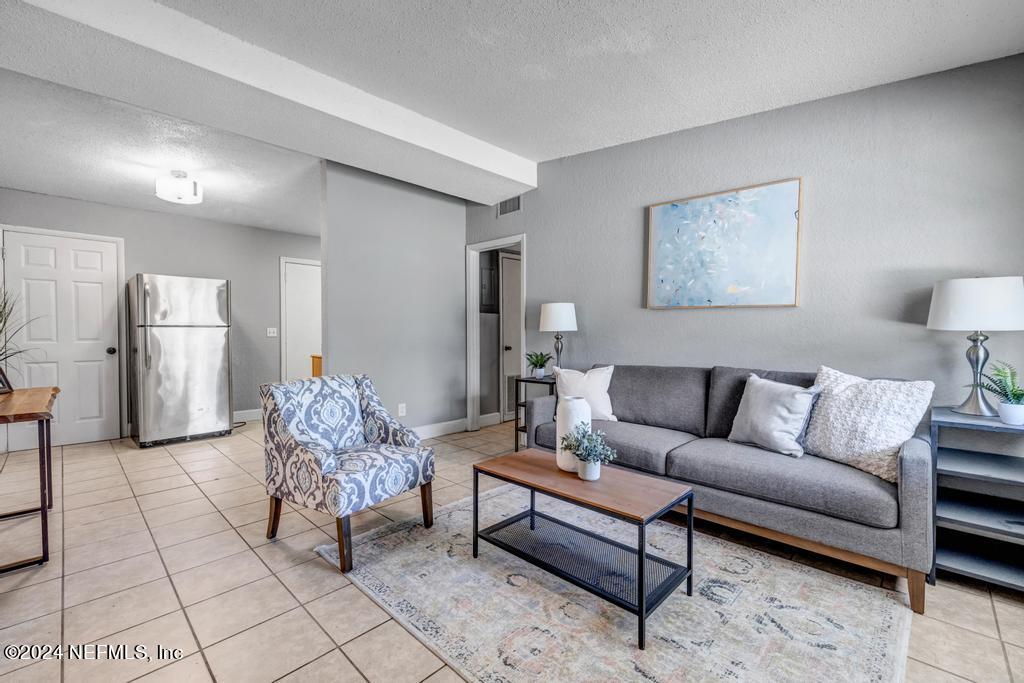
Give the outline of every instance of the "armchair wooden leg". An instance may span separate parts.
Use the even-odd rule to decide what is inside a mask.
[[[339,568],[342,573],[346,573],[352,570],[353,565],[350,517],[346,516],[336,519],[336,524],[339,552]]]
[[[428,482],[420,486],[423,520],[424,528],[431,528],[433,524],[432,484],[432,482]]]
[[[267,531],[266,538],[271,539],[276,537],[281,516],[282,502],[281,498],[272,496],[269,501],[270,505],[269,510]]]
[[[911,609],[916,613],[924,615],[925,607],[926,573],[907,569],[907,575],[909,596]]]

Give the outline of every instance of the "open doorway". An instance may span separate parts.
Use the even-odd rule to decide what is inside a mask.
[[[319,261],[281,256],[281,381],[287,381],[308,377],[319,373],[314,372],[314,357],[320,359],[322,338],[321,301],[321,265]]]
[[[522,374],[525,366],[523,355],[525,343],[525,235],[515,235],[505,238],[467,245],[467,271],[467,430],[515,418],[514,378]]]

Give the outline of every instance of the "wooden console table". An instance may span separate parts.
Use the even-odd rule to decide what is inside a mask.
[[[30,566],[44,563],[49,560],[48,526],[48,510],[53,506],[51,427],[53,402],[60,390],[57,386],[40,388],[18,389],[6,394],[0,394],[0,424],[7,424],[36,421],[38,430],[40,503],[38,507],[0,513],[0,520],[39,512],[41,524],[41,555],[0,566],[0,574]]]

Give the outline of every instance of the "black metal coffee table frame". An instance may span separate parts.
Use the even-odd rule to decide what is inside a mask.
[[[631,547],[537,511],[535,501],[537,490],[529,485],[488,472],[482,472],[474,467],[473,496],[473,558],[478,557],[478,539],[482,539],[522,559],[638,616],[638,648],[645,649],[645,620],[685,579],[687,596],[692,596],[693,517],[693,491],[689,491],[641,523],[579,500],[544,491],[545,495],[630,523],[637,526],[637,548]],[[479,477],[481,473],[530,490],[530,509],[478,531],[479,507]],[[687,559],[686,566],[646,553],[646,527],[685,501],[687,506]]]

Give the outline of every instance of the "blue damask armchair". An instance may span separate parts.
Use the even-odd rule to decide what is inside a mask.
[[[283,500],[336,516],[341,572],[352,569],[350,515],[419,486],[421,494],[424,526],[429,528],[433,522],[431,483],[434,477],[434,454],[431,448],[421,446],[419,437],[392,417],[383,406],[367,375],[335,375],[260,386],[264,423],[266,466],[266,485],[270,500],[267,539],[276,537]]]

